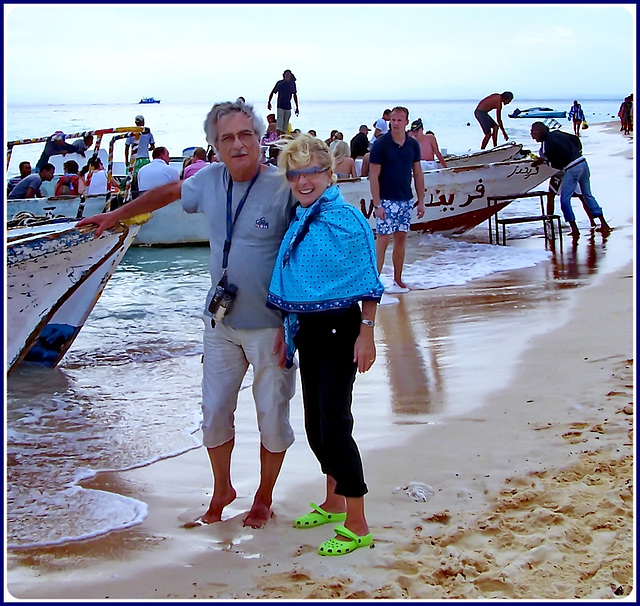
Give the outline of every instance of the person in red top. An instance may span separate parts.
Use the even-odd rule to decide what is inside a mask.
[[[66,195],[80,195],[84,192],[85,186],[83,181],[79,176],[79,166],[76,161],[70,160],[63,163],[64,172],[63,176],[60,177],[56,185],[55,192],[55,196]]]

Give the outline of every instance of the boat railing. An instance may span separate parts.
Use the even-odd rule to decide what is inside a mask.
[[[23,139],[7,142],[7,171],[10,164],[12,153],[16,146],[38,143],[46,143],[55,138],[68,140],[93,136],[95,140],[94,147],[90,151],[93,156],[97,156],[100,150],[103,138],[107,135],[113,135],[110,140],[108,150],[107,183],[110,183],[113,176],[113,165],[114,149],[116,141],[133,137],[131,156],[128,164],[123,198],[125,203],[130,200],[135,162],[138,150],[140,135],[149,129],[138,126],[127,126],[83,131],[68,134],[60,133],[43,137]],[[70,197],[81,197],[80,207],[78,217],[82,216],[85,200],[90,197],[100,197],[106,194],[82,194]],[[105,204],[105,210],[109,208],[112,194],[111,189],[107,188]],[[68,199],[70,196],[53,196],[49,198]],[[94,171],[90,169],[89,176]]]

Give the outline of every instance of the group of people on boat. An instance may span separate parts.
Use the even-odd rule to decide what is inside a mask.
[[[19,178],[10,179],[8,183],[7,194],[8,199],[20,199],[52,196],[105,194],[110,189],[116,192],[120,190],[120,182],[112,177],[109,183],[106,169],[98,155],[92,155],[81,170],[76,160],[69,160],[63,163],[64,173],[53,183],[55,175],[55,166],[48,162],[38,163],[37,172],[33,174],[30,162],[26,161],[21,162],[19,166],[20,173]],[[60,150],[60,155],[68,152]]]

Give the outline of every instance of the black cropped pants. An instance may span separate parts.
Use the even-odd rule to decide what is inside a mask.
[[[305,416],[305,429],[310,447],[320,463],[322,472],[336,479],[336,493],[346,497],[362,497],[367,491],[360,453],[352,435],[353,419],[351,411],[353,386],[357,369],[354,359],[354,346],[360,330],[361,312],[357,304],[344,310],[298,314],[300,326],[295,341],[298,350]]]

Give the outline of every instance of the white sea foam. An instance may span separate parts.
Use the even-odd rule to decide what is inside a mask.
[[[455,240],[438,235],[421,235],[415,244],[422,248],[421,258],[405,265],[403,272],[403,279],[412,290],[421,290],[449,286],[462,285],[472,280],[488,276],[498,272],[530,267],[549,259],[551,254],[546,250],[538,249],[531,250],[485,244],[471,243],[460,240]],[[380,278],[385,286],[392,289],[393,281],[391,265],[387,264]]]

